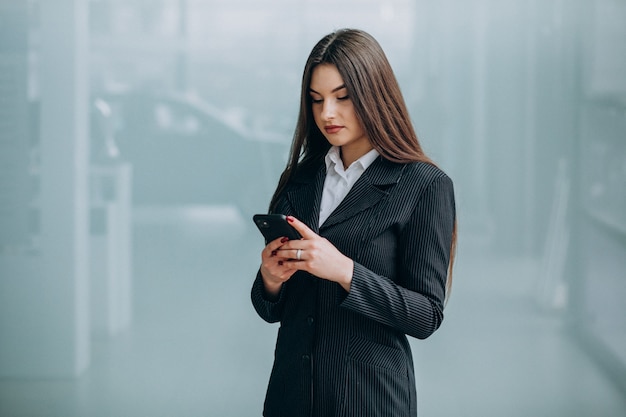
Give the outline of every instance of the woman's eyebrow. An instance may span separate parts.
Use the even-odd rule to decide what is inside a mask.
[[[343,84],[335,88],[330,92],[333,93],[342,89],[346,88],[345,84]],[[309,92],[321,95],[320,93],[311,88],[309,88]]]

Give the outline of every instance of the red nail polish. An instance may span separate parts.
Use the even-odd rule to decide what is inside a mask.
[[[276,256],[277,255],[277,251],[275,250],[271,252],[271,256]]]
[[[283,265],[283,261],[278,261],[278,265],[281,266]]]
[[[287,216],[287,218],[288,222],[292,222],[294,221],[294,217],[291,216]]]
[[[289,238],[285,237],[284,236],[281,240],[281,243],[285,243],[285,242],[289,241]]]

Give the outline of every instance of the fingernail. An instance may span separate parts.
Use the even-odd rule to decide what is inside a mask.
[[[283,265],[283,261],[278,261],[278,265],[281,266]]]
[[[276,256],[277,255],[277,251],[275,250],[271,252],[271,256]]]
[[[289,241],[289,238],[285,237],[284,236],[281,240],[281,243],[285,243],[285,242]]]
[[[294,217],[291,216],[287,216],[287,218],[288,222],[292,222],[294,221]]]

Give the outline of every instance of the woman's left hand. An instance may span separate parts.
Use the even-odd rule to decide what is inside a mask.
[[[303,239],[295,240],[291,240],[285,243],[278,249],[277,254],[282,260],[285,267],[308,272],[317,277],[339,283],[346,291],[349,291],[353,272],[354,264],[352,260],[344,255],[331,243],[326,239],[313,232],[308,226],[292,216],[288,216],[287,219],[292,226],[300,233]]]

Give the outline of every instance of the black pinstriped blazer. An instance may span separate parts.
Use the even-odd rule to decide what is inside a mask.
[[[269,417],[332,416],[417,416],[417,405],[414,370],[411,351],[406,335],[422,339],[432,334],[442,323],[445,286],[455,212],[453,182],[438,168],[426,163],[396,164],[379,157],[358,180],[345,198],[320,228],[318,224],[320,202],[325,175],[324,161],[304,172],[300,171],[281,195],[276,212],[295,216],[332,243],[344,254],[354,260],[354,274],[349,294],[336,283],[316,278],[305,272],[297,272],[282,288],[277,301],[267,300],[259,272],[252,288],[252,302],[259,315],[268,322],[280,322],[273,366],[264,404],[264,415]]]

